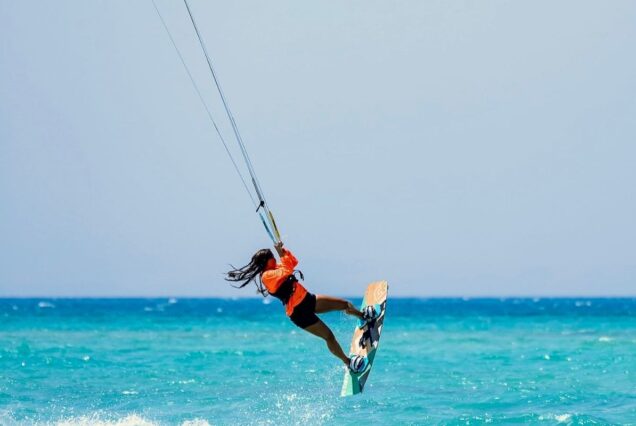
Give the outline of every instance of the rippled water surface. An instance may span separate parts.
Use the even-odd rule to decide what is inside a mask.
[[[286,318],[279,303],[251,299],[0,299],[0,424],[68,424],[144,425],[167,424],[360,424],[365,418],[375,424],[609,424],[636,424],[636,299],[390,299],[379,353],[364,394],[348,398],[339,398],[343,369],[317,338],[295,328]],[[344,346],[348,346],[355,322],[339,312],[322,316]]]

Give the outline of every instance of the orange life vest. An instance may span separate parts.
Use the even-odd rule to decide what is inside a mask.
[[[298,265],[298,261],[289,250],[284,249],[284,253],[276,267],[263,272],[261,276],[261,281],[270,294],[282,300],[285,306],[287,316],[291,315],[294,309],[303,299],[306,295],[307,291],[300,282],[297,281],[294,276],[294,268]]]

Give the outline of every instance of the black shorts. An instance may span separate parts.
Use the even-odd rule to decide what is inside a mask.
[[[313,294],[308,292],[301,302],[296,306],[290,316],[290,320],[297,326],[304,329],[318,322],[319,319],[315,312],[316,300],[316,296]]]

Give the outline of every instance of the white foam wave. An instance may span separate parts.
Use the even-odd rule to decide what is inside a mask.
[[[569,414],[565,413],[567,414],[555,415],[555,417],[554,417],[556,421],[560,423],[569,421],[571,418],[571,414]]]
[[[50,426],[158,426],[162,423],[151,420],[137,414],[129,414],[119,418],[107,416],[100,413],[96,413],[88,415],[71,417],[53,421],[17,421],[0,414],[0,424],[4,425],[19,426],[25,425]],[[211,426],[207,420],[198,418],[182,421],[180,426]]]
[[[53,423],[57,426],[136,426],[153,426],[157,424],[136,414],[131,414],[119,419],[115,419],[109,420],[101,419],[99,415],[83,416],[66,419]]]
[[[572,419],[572,414],[566,413],[562,414],[553,414],[543,415],[539,416],[539,420],[554,420],[558,423],[563,423],[568,422]]]
[[[210,425],[206,420],[200,419],[196,419],[192,420],[185,421],[180,425],[183,426],[210,426]]]

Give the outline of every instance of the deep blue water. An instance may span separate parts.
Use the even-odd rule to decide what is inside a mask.
[[[105,424],[109,425],[190,424],[359,424],[365,419],[377,424],[636,424],[636,299],[389,299],[380,350],[364,394],[348,398],[339,397],[343,368],[319,339],[297,329],[287,320],[278,301],[268,304],[258,299],[0,299],[0,424]],[[347,350],[355,321],[338,312],[322,316]]]

